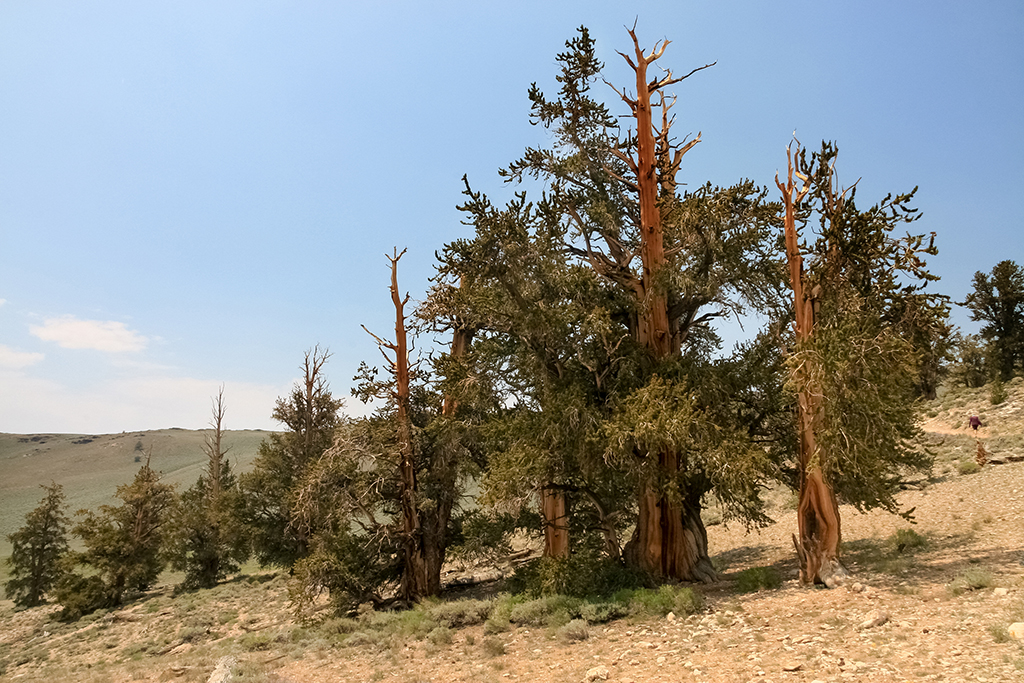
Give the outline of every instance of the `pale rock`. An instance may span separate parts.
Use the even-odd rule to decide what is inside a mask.
[[[878,627],[888,622],[890,617],[886,612],[880,610],[873,613],[869,618],[858,625],[858,629],[864,629]]]
[[[657,664],[660,665],[664,664],[667,658],[664,656],[659,656],[656,661]]]
[[[676,621],[676,616],[673,612],[669,612],[666,616],[666,620],[671,623]]]
[[[610,672],[608,668],[604,666],[598,666],[587,671],[585,679],[588,682],[607,680]]]
[[[1008,627],[1008,631],[1011,636],[1016,639],[1020,640],[1024,640],[1024,622],[1017,622],[1012,624]]]
[[[219,659],[215,668],[207,682],[208,683],[227,683],[232,680],[232,676],[231,671],[237,662],[236,658],[232,656],[224,656]]]
[[[859,593],[864,591],[864,585],[858,582],[852,584],[848,589],[852,592]]]
[[[794,672],[802,670],[802,664],[797,662],[792,662],[782,666],[782,671],[787,672]]]
[[[1004,587],[997,587],[992,590],[994,596],[1006,596],[1009,592],[1008,588]]]

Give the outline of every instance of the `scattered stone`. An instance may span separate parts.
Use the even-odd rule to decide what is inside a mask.
[[[232,680],[232,676],[231,671],[237,662],[236,658],[232,656],[224,656],[219,659],[215,668],[207,682],[208,683],[227,683]]]
[[[857,582],[852,584],[849,588],[850,591],[857,593],[863,592],[865,588],[863,584]]]
[[[1024,640],[1024,622],[1017,622],[1012,624],[1008,627],[1008,631],[1011,636],[1016,639],[1020,640]]]
[[[659,656],[656,661],[657,664],[660,665],[664,664],[667,658],[664,656]]]
[[[1008,594],[1009,590],[1005,587],[998,587],[993,589],[993,596],[1004,596]]]
[[[782,666],[782,671],[787,672],[794,672],[802,670],[802,663],[792,662]]]
[[[666,617],[666,620],[671,623],[676,621],[676,616],[673,612],[669,612]]]
[[[607,680],[609,676],[609,669],[604,666],[599,666],[591,669],[586,672],[585,681],[590,682]]]
[[[858,629],[864,629],[878,627],[888,622],[890,617],[885,611],[876,611],[869,618],[858,625]]]

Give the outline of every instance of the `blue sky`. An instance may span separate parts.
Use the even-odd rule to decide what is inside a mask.
[[[689,183],[771,182],[793,132],[811,148],[825,138],[839,142],[841,180],[858,185],[860,203],[918,186],[919,230],[937,232],[939,290],[962,300],[975,270],[988,270],[1002,258],[1024,260],[1018,202],[1024,180],[1024,5],[1018,2],[596,2],[61,2],[5,0],[0,12],[0,431],[101,433],[166,427],[203,428],[209,420],[211,396],[224,384],[229,428],[274,428],[272,404],[295,381],[304,350],[318,343],[335,353],[327,368],[334,392],[346,396],[358,362],[380,358],[361,324],[384,336],[393,330],[385,252],[408,247],[400,272],[401,287],[421,298],[439,246],[468,232],[457,211],[463,174],[499,202],[511,195],[495,173],[529,145],[545,144],[546,132],[529,124],[526,90],[532,81],[554,93],[555,56],[581,23],[591,28],[610,81],[628,85],[630,74],[616,51],[631,48],[624,26],[635,22],[642,43],[673,40],[661,63],[680,73],[715,60],[718,64],[678,86],[677,134],[702,132],[702,142],[687,155],[680,178]],[[968,332],[977,328],[960,308],[953,316]]]

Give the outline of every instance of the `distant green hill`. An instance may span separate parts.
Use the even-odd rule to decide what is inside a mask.
[[[81,508],[94,509],[99,505],[113,502],[117,486],[131,481],[148,452],[152,453],[151,466],[163,474],[166,481],[177,484],[180,489],[189,487],[201,474],[206,458],[202,448],[207,431],[172,429],[103,435],[50,434],[21,435],[0,433],[0,581],[7,577],[7,569],[3,562],[10,554],[11,548],[6,536],[22,525],[25,514],[37,505],[43,494],[39,486],[53,481],[63,486],[72,513]],[[248,469],[255,456],[259,443],[271,433],[260,430],[225,431],[227,454],[235,473]]]

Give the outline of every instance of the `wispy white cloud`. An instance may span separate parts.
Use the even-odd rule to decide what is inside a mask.
[[[74,349],[89,349],[113,353],[142,351],[146,346],[148,339],[134,330],[128,329],[124,323],[113,321],[82,320],[69,315],[45,320],[43,324],[30,327],[30,332],[39,339],[56,343],[63,348]]]
[[[2,298],[0,298],[0,307],[1,307],[7,303],[7,300]]]
[[[0,432],[27,433],[72,433],[95,434],[175,427],[190,429],[206,429],[210,421],[211,399],[223,383],[227,410],[225,427],[229,429],[280,429],[279,425],[270,417],[277,397],[285,393],[288,387],[159,375],[112,379],[86,388],[75,388],[58,381],[28,376],[23,373],[0,371],[0,381],[5,389],[0,394]]]
[[[37,363],[44,359],[44,354],[36,352],[21,352],[4,345],[0,345],[0,368],[13,369],[21,369]]]

